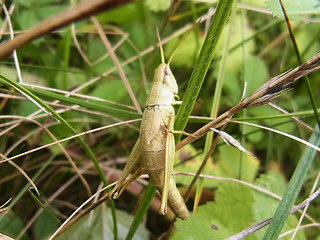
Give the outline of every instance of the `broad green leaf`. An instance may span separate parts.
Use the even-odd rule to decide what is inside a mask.
[[[224,239],[240,232],[258,222],[271,216],[273,211],[276,209],[279,200],[259,191],[239,183],[231,182],[220,182],[218,188],[215,192],[215,199],[203,205],[200,205],[195,215],[192,215],[187,221],[178,220],[175,224],[177,230],[171,239],[177,240],[180,239]],[[283,176],[278,173],[270,172],[259,177],[254,184],[277,194],[282,194],[285,190],[286,184]],[[297,218],[292,214],[286,222],[284,230],[286,231],[295,227],[297,223]],[[265,232],[260,230],[248,236],[244,239],[261,239],[261,231]],[[303,232],[301,232],[297,235],[297,239],[301,240],[305,239]],[[290,236],[283,239],[290,239]]]
[[[191,173],[196,173],[200,166],[203,160],[203,158],[198,153],[196,149],[190,144],[175,153],[175,163],[174,172]],[[186,186],[191,184],[193,177],[179,176],[175,176],[176,183],[181,184]],[[208,167],[209,169],[213,169],[216,167],[213,163],[212,159],[208,161]]]
[[[39,240],[43,239],[43,240],[48,238],[50,236],[49,233],[53,232],[59,227],[58,223],[57,218],[52,215],[47,211],[43,211],[40,215],[36,220],[34,225],[34,229],[35,239]]]
[[[227,94],[224,94],[228,97],[222,97],[221,100],[221,105],[233,106],[234,105],[238,103],[241,98],[242,92],[242,85],[239,81],[238,77],[236,76],[239,74],[232,71],[225,71],[223,77],[224,78],[223,83],[223,91]]]
[[[98,15],[98,17],[99,21],[104,22],[111,22],[126,27],[126,26],[136,22],[137,21],[142,21],[144,18],[143,13],[142,15],[140,11],[141,9],[141,5],[131,2],[133,3],[124,4],[118,7],[110,9],[109,11],[102,12],[102,13]],[[132,20],[134,19],[135,21]]]
[[[90,213],[86,215],[81,218],[68,229],[56,238],[55,239],[59,240],[72,239],[91,240],[102,239],[113,239],[113,225],[111,213],[110,209],[105,206],[107,205],[103,204]],[[118,238],[124,240],[130,225],[134,217],[122,211],[117,210]],[[141,224],[138,229],[133,239],[138,240],[148,239],[149,234],[144,225]]]
[[[247,83],[246,96],[248,96],[251,94],[262,85],[266,82],[268,75],[268,71],[266,66],[264,62],[259,58],[251,55],[247,57],[244,61],[245,61],[245,69],[244,73],[245,73],[244,79]]]
[[[198,212],[194,215],[189,217],[187,221],[177,220],[176,224],[178,235],[175,234],[172,239],[223,239],[241,230],[247,226],[247,224],[253,216],[253,212],[250,210],[253,200],[252,196],[248,187],[235,183],[226,182],[221,185],[215,193],[215,202],[208,202],[204,205],[198,207]],[[256,239],[251,237],[250,237],[247,239]],[[175,237],[180,235],[180,237]]]
[[[253,191],[254,202],[253,206],[254,214],[254,222],[256,223],[261,221],[267,218],[272,217],[280,201],[279,200],[258,191]],[[286,187],[286,183],[282,175],[278,173],[274,172],[268,172],[267,174],[263,174],[255,181],[255,185],[259,186],[272,192],[280,196],[284,194]],[[285,224],[283,231],[284,232],[294,229],[298,222],[297,219],[294,215],[290,215]],[[262,239],[263,236],[267,228],[263,228],[255,233],[258,239]],[[299,232],[295,239],[297,240],[301,240],[305,239],[302,231]],[[284,238],[289,240],[291,236],[290,235]]]
[[[310,147],[306,147],[304,152],[300,159],[300,160],[295,170],[293,175],[290,180],[288,187],[281,201],[277,207],[275,214],[274,213],[273,219],[264,236],[263,237],[264,240],[269,240],[277,238],[284,227],[284,224],[289,214],[292,207],[296,200],[304,182],[316,154],[316,150]],[[320,136],[318,127],[316,126],[312,135],[309,140],[310,143],[316,146],[320,146]]]
[[[148,8],[152,11],[156,12],[161,11],[165,11],[169,9],[171,2],[170,0],[146,0],[145,3]]]
[[[171,66],[178,67],[186,67],[191,68],[194,64],[194,62],[195,52],[197,56],[199,54],[196,52],[197,48],[197,39],[195,38],[200,38],[200,42],[204,40],[198,36],[197,36],[195,31],[194,31],[189,34],[189,35],[183,42],[177,51],[172,59],[171,64]],[[181,41],[180,37],[175,39],[175,40],[171,41],[166,45],[165,50],[167,61],[173,52],[177,47]]]
[[[119,79],[116,79],[112,80],[108,80],[96,86],[96,88],[92,91],[91,95],[97,97],[104,99],[111,100],[109,101],[119,102],[125,104],[126,102],[125,100],[129,101],[128,103],[132,104],[132,102],[128,97],[128,93],[125,87],[124,88],[124,83]]]
[[[78,86],[79,85],[86,83],[88,79],[86,78],[88,77],[81,73],[72,72],[72,69],[70,68],[69,67],[70,72],[59,72],[55,75],[54,86],[56,88],[61,89],[65,89],[67,90],[72,89]],[[77,71],[77,69],[73,69],[75,70]]]
[[[258,170],[259,166],[259,161],[251,156],[244,154],[241,157],[242,152],[235,148],[227,145],[223,143],[218,149],[219,154],[208,161],[208,166],[206,172],[209,175],[222,177],[241,178],[241,179],[249,182],[253,182]],[[176,153],[175,164],[179,164],[174,169],[175,172],[187,172],[196,173],[201,164],[203,159],[194,148],[190,145],[183,148]],[[178,176],[175,177],[177,183],[185,185],[189,185],[194,177]],[[204,187],[209,188],[216,187],[220,183],[214,180],[204,181]]]
[[[19,217],[19,215],[17,215],[12,211],[10,211],[5,214],[2,214],[0,217],[0,231],[1,233],[9,236],[14,238],[17,237],[20,232],[23,228],[24,227],[23,224],[22,220]],[[29,239],[29,238],[24,235],[21,239],[24,240]]]
[[[288,15],[293,15],[312,14],[319,14],[320,12],[320,6],[319,1],[315,0],[284,0],[282,1]],[[275,15],[283,17],[283,12],[282,12],[280,4],[278,0],[268,0],[267,5],[269,9]]]
[[[216,160],[216,167],[212,174],[215,176],[230,177],[243,180],[249,182],[253,182],[258,170],[259,165],[259,161],[253,157],[243,153],[239,150],[231,146],[225,144],[219,147],[219,154]],[[251,149],[246,149],[249,151]],[[242,156],[239,155],[242,154]]]

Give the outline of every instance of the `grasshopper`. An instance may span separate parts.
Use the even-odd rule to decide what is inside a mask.
[[[142,118],[139,137],[129,157],[122,174],[115,187],[111,192],[110,196],[114,199],[118,198],[128,184],[143,173],[148,173],[150,180],[161,194],[161,201],[159,213],[165,215],[167,211],[167,202],[176,216],[182,219],[187,219],[189,215],[188,210],[181,195],[177,188],[172,174],[173,170],[174,156],[175,152],[174,127],[175,112],[173,106],[182,102],[174,100],[178,97],[178,88],[177,83],[170,69],[169,64],[175,52],[171,56],[167,64],[165,63],[163,51],[160,40],[159,33],[157,32],[161,56],[161,64],[155,70],[153,81],[153,85],[147,97],[145,104],[145,109]],[[139,169],[128,179],[126,179],[130,172],[139,165],[141,165]]]

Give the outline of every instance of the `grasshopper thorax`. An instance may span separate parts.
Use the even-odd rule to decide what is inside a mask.
[[[153,82],[156,83],[156,82],[160,82],[169,88],[171,90],[173,94],[177,94],[178,92],[178,88],[177,83],[173,74],[172,73],[170,68],[168,64],[164,63],[161,63],[155,70]]]
[[[153,81],[153,85],[149,94],[146,101],[146,106],[163,105],[171,105],[175,102],[174,98],[177,94],[178,92],[178,88],[177,83],[170,69],[168,64],[162,63],[156,68],[154,75]]]

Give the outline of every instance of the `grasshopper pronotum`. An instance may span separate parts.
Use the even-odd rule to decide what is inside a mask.
[[[153,81],[153,85],[146,99],[145,108],[142,118],[139,137],[129,157],[122,174],[116,185],[112,191],[110,196],[114,199],[118,198],[128,184],[144,172],[148,174],[151,181],[162,195],[159,213],[165,215],[167,210],[167,202],[176,216],[182,219],[187,219],[189,215],[188,210],[177,188],[172,174],[173,168],[175,148],[175,144],[173,132],[175,113],[173,105],[182,103],[176,100],[178,89],[177,83],[169,67],[169,64],[174,52],[171,56],[167,65],[164,61],[164,56],[158,31],[157,33],[160,46],[161,56],[161,63],[155,70]],[[127,180],[126,179],[129,174],[140,163],[142,167]]]

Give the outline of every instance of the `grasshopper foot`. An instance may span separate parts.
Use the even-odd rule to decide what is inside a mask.
[[[120,196],[119,191],[116,186],[112,191],[111,190],[110,196],[112,199],[116,199]]]
[[[167,212],[167,205],[166,201],[162,201],[159,209],[159,213],[162,215],[165,215]]]

